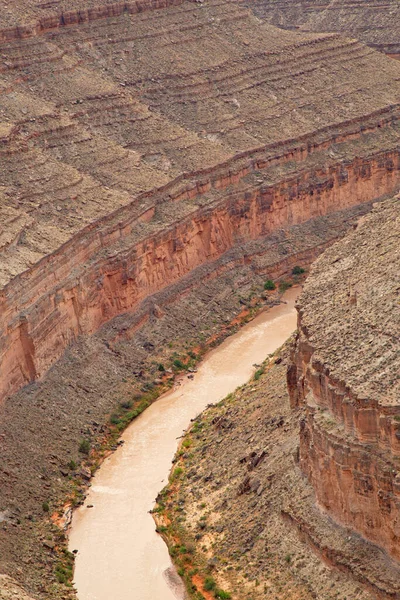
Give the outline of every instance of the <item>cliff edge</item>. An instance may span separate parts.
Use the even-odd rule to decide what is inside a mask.
[[[301,422],[300,445],[300,465],[314,487],[318,503],[335,518],[386,549],[394,557],[400,559],[400,475],[398,471],[400,452],[400,316],[399,293],[400,253],[400,199],[394,198],[375,208],[371,214],[361,219],[356,229],[332,247],[315,263],[298,304],[298,337],[287,377],[292,407],[305,406],[305,419]]]

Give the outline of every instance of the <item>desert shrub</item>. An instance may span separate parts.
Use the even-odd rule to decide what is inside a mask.
[[[230,600],[231,598],[231,594],[228,592],[221,589],[217,589],[215,592],[215,597],[221,600]]]
[[[282,294],[283,293],[289,289],[291,286],[292,288],[292,283],[285,281],[281,281],[279,285],[279,290]]]
[[[79,446],[79,452],[86,455],[89,455],[91,446],[90,444],[90,440],[86,439],[82,439]]]
[[[121,401],[120,405],[122,409],[128,410],[132,407],[133,403],[132,400],[123,400],[125,401]]]
[[[299,275],[305,273],[305,269],[297,265],[292,270],[292,274],[295,275]]]
[[[185,367],[181,360],[179,359],[175,359],[173,362],[173,366],[178,369],[184,369]]]
[[[254,377],[254,378],[256,381],[260,379],[261,375],[264,373],[264,369],[260,368],[262,369],[259,369],[255,372]]]
[[[120,422],[120,418],[118,414],[115,413],[110,416],[110,423],[116,425],[118,425]]]
[[[180,477],[183,472],[183,470],[181,467],[176,467],[170,477],[171,481],[175,481],[176,479]]]
[[[204,589],[207,591],[215,590],[216,584],[215,580],[211,577],[206,577],[204,583]]]
[[[270,279],[266,281],[264,285],[264,290],[271,291],[276,289],[276,287],[275,283],[271,280]]]

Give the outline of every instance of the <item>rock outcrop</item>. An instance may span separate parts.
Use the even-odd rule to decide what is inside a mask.
[[[354,41],[346,41],[335,35],[287,33],[260,22],[237,2],[180,3],[114,4],[107,1],[80,11],[78,2],[68,5],[78,16],[45,23],[30,31],[13,27],[2,37],[0,82],[2,98],[0,127],[2,172],[0,214],[4,225],[0,239],[0,399],[41,376],[80,334],[92,334],[105,322],[122,313],[136,309],[145,298],[178,281],[203,263],[214,264],[227,250],[296,224],[393,193],[399,186],[399,131],[400,65]],[[22,24],[37,17],[38,7],[31,4],[22,20],[18,1],[12,10]],[[51,15],[55,5],[45,5],[39,9]]]
[[[362,219],[355,230],[329,249],[316,262],[299,301],[298,335],[291,365],[288,370],[288,382],[292,407],[305,406],[305,418],[301,421],[300,440],[300,465],[313,486],[319,506],[336,519],[382,547],[396,559],[400,559],[400,319],[399,292],[400,254],[400,198],[394,198],[376,207],[372,213]]]

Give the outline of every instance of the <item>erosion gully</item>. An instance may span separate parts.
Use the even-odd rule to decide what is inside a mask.
[[[167,482],[172,460],[176,451],[179,438],[190,423],[208,404],[217,402],[249,380],[258,364],[283,344],[296,327],[296,313],[294,305],[301,288],[297,287],[288,290],[283,297],[283,303],[262,313],[205,356],[193,378],[185,377],[176,382],[175,388],[164,394],[129,426],[122,436],[124,443],[118,450],[106,459],[95,476],[84,504],[74,513],[69,538],[69,550],[78,550],[75,563],[75,583],[79,600],[178,600],[184,597],[183,587],[172,566],[166,545],[156,532],[154,522],[150,513],[157,495]]]

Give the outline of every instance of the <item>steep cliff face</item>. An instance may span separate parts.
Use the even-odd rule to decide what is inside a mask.
[[[91,227],[26,273],[16,278],[3,289],[1,300],[1,336],[0,397],[13,393],[22,385],[43,375],[69,344],[80,334],[92,334],[104,323],[119,314],[137,308],[144,299],[178,280],[203,263],[212,263],[233,247],[269,234],[277,230],[369,200],[379,194],[389,193],[399,185],[400,156],[397,151],[390,150],[362,159],[356,158],[344,168],[340,163],[317,167],[315,161],[317,152],[296,163],[296,168],[315,162],[312,168],[296,171],[297,177],[289,169],[286,177],[273,184],[267,182],[275,167],[262,153],[233,162],[203,175],[200,181],[194,185],[184,180],[145,198],[140,211],[128,207]],[[283,158],[278,161],[281,171],[286,166]],[[319,160],[327,159],[322,150]],[[169,201],[163,200],[168,193]]]
[[[356,230],[328,250],[316,263],[299,302],[299,330],[292,363],[288,370],[288,381],[292,407],[305,406],[305,414],[300,433],[300,464],[314,488],[317,500],[322,508],[340,521],[386,549],[395,559],[400,559],[400,476],[398,468],[400,455],[400,356],[399,345],[400,323],[399,295],[400,249],[400,198],[395,198],[382,204],[360,222]]]

